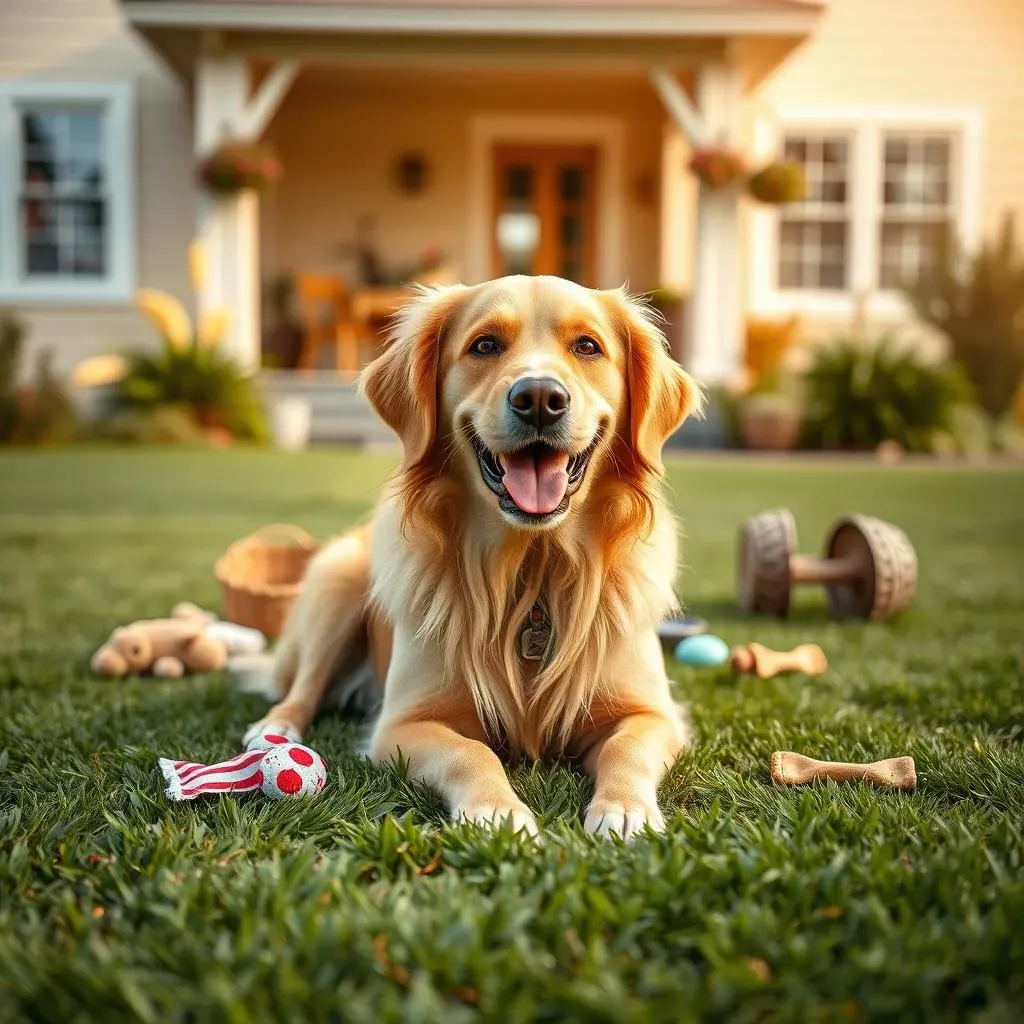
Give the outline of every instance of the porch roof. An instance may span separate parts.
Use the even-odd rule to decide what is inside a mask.
[[[441,35],[457,34],[537,36],[646,36],[666,34],[678,36],[799,36],[811,31],[829,0],[357,0],[124,0],[120,3],[128,20],[141,28],[173,27],[224,30],[321,31]]]
[[[284,58],[307,64],[320,62],[459,67],[541,67],[578,68],[643,75],[660,66],[685,74],[702,63],[725,60],[739,71],[744,88],[752,88],[815,29],[830,0],[357,0],[118,0],[126,18],[185,80],[191,82],[199,49],[247,56],[259,66]]]

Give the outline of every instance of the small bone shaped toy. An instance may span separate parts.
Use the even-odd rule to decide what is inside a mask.
[[[908,756],[900,756],[867,763],[853,763],[822,761],[793,752],[776,751],[771,757],[771,776],[775,782],[788,785],[798,785],[824,778],[839,782],[854,781],[867,781],[876,786],[909,790],[916,787],[916,770],[913,758]]]
[[[821,648],[814,644],[806,644],[798,646],[787,652],[774,651],[756,642],[748,645],[733,647],[729,663],[735,672],[756,674],[760,679],[767,679],[781,673],[796,672],[811,676],[823,675],[828,669],[827,659]]]

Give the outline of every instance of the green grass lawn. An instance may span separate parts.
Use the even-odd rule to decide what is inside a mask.
[[[825,679],[735,680],[724,670],[671,669],[680,695],[691,702],[701,741],[661,788],[669,832],[625,846],[584,836],[579,820],[589,785],[570,765],[516,768],[513,783],[546,826],[542,844],[446,824],[437,797],[354,757],[355,724],[328,714],[307,737],[331,765],[329,786],[318,800],[298,805],[226,798],[179,806],[165,802],[156,757],[224,758],[263,706],[218,677],[124,683],[89,679],[87,658],[115,625],[165,613],[180,598],[216,605],[212,562],[230,541],[269,521],[295,521],[321,537],[339,530],[369,509],[389,460],[328,451],[302,455],[87,451],[0,454],[0,994],[0,1020],[240,1022],[262,1020],[564,1021],[1021,1019],[1024,1004],[1024,473],[689,461],[670,473],[687,536],[681,592],[728,642],[822,643],[833,666]],[[922,579],[914,607],[897,623],[830,624],[820,593],[805,590],[787,624],[743,618],[733,607],[735,530],[746,515],[781,503],[796,511],[805,551],[819,550],[831,519],[850,510],[875,514],[902,524],[919,549]],[[919,790],[908,795],[827,783],[795,790],[769,783],[768,754],[780,748],[851,760],[909,753],[918,761]]]

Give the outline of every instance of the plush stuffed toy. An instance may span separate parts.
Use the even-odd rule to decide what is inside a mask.
[[[205,624],[192,618],[139,620],[114,630],[107,642],[95,653],[90,664],[95,674],[111,677],[148,673],[164,678],[178,678],[186,672],[207,672],[221,669],[227,664],[228,650],[225,641],[207,636]]]
[[[225,667],[230,657],[238,655],[257,655],[265,649],[266,639],[258,630],[219,620],[216,615],[189,602],[181,602],[172,609],[171,618],[139,621],[115,630],[107,642],[96,652],[90,664],[94,674],[112,677],[146,673],[165,678],[177,678],[187,673],[216,671]]]

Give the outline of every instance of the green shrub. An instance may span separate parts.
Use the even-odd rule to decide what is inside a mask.
[[[995,436],[995,424],[991,417],[977,404],[962,404],[952,409],[948,429],[959,453],[966,456],[980,456],[988,454],[992,450]]]
[[[66,442],[74,439],[78,431],[77,417],[66,389],[52,369],[52,352],[46,349],[38,354],[34,377],[29,382],[19,385],[18,376],[27,332],[22,321],[11,311],[2,311],[0,315],[0,443],[40,444]]]
[[[157,353],[136,351],[126,355],[128,366],[126,374],[112,386],[108,404],[109,414],[128,412],[144,415],[169,406],[187,409],[200,428],[223,428],[239,439],[264,441],[267,433],[263,407],[253,378],[244,372],[237,362],[215,345],[204,346],[195,342],[184,346],[176,346],[165,339]]]
[[[805,379],[806,401],[803,444],[812,448],[874,450],[882,441],[893,440],[906,451],[930,452],[934,434],[949,431],[955,407],[969,399],[970,388],[958,367],[930,364],[914,352],[898,345],[892,337],[882,337],[874,345],[848,338],[819,350]]]
[[[949,339],[953,358],[962,365],[975,388],[979,402],[992,417],[999,418],[1009,408],[1024,371],[1024,257],[1017,241],[1013,217],[1007,214],[995,240],[985,244],[972,259],[949,237],[941,240],[936,253],[935,266],[906,292],[919,317],[942,332]]]
[[[78,433],[78,423],[72,403],[63,383],[52,370],[52,351],[48,349],[38,353],[35,376],[30,385],[19,389],[17,408],[17,422],[13,438],[17,442],[35,444],[65,443],[74,440]]]
[[[1024,427],[1012,417],[1008,415],[1001,420],[996,426],[994,440],[996,449],[1005,454],[1024,459]]]
[[[10,311],[0,311],[0,443],[11,441],[15,432],[18,414],[17,376],[26,332],[23,323]]]
[[[179,406],[167,405],[145,410],[124,410],[111,416],[100,425],[98,435],[102,440],[145,445],[206,446],[208,442],[205,433],[196,421],[190,409]]]

